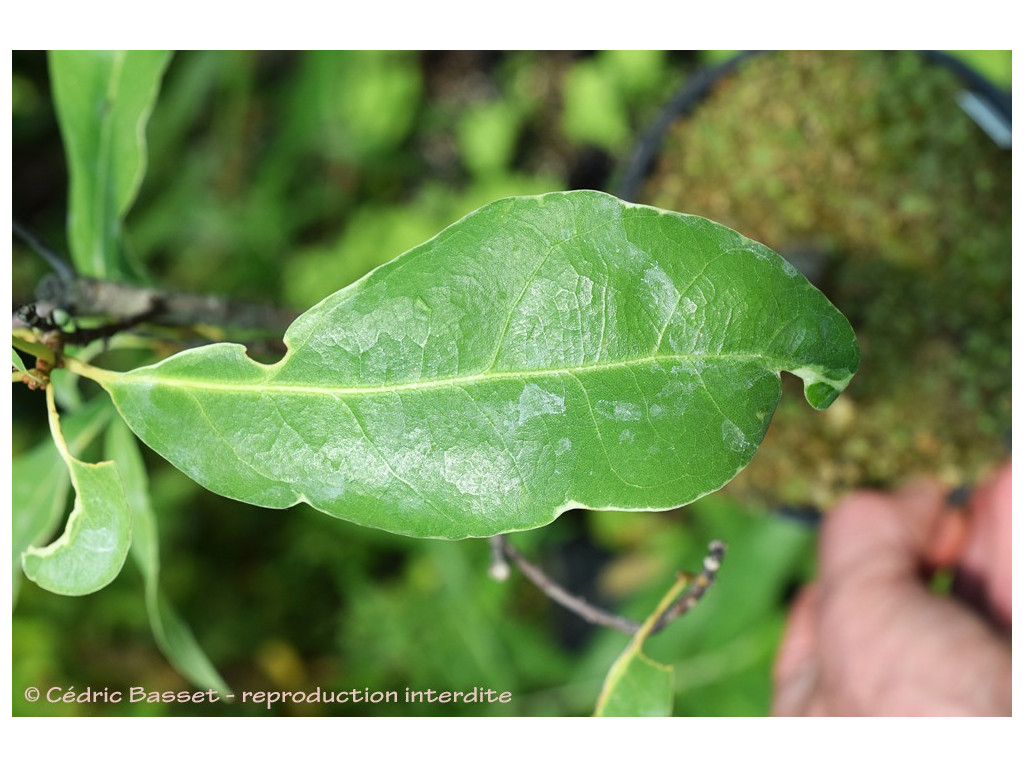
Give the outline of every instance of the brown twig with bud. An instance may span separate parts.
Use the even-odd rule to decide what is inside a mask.
[[[569,592],[516,549],[503,534],[490,538],[492,561],[489,572],[492,577],[500,581],[506,580],[509,573],[509,562],[513,563],[530,581],[552,600],[589,623],[612,628],[629,635],[635,634],[641,627],[641,623],[597,607],[585,599]],[[684,594],[663,613],[652,630],[652,634],[660,631],[695,607],[713,584],[720,569],[727,549],[723,542],[716,540],[710,543],[700,572],[695,576],[689,576],[690,582]]]

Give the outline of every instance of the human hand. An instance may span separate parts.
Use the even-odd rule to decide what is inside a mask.
[[[1011,715],[1011,474],[1009,461],[972,496],[967,516],[947,507],[945,491],[935,482],[918,482],[890,495],[863,491],[848,496],[826,519],[821,533],[819,581],[802,592],[793,606],[775,668],[774,715]],[[929,590],[927,575],[939,567],[956,568],[955,597],[939,596]]]

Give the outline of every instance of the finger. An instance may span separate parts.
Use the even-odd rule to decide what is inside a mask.
[[[970,504],[970,523],[967,543],[961,560],[958,581],[958,590],[987,608],[1000,625],[1009,628],[1012,623],[1012,544],[1011,540],[1012,514],[1012,466],[1009,460],[987,481],[978,488]]]
[[[925,563],[933,570],[953,567],[960,561],[964,554],[970,531],[970,520],[966,510],[959,508],[949,508],[940,517],[936,523],[924,556]]]
[[[847,497],[827,516],[822,530],[820,546],[821,560],[820,570],[823,589],[836,582],[849,583],[850,579],[875,578],[896,579],[917,578],[936,528],[943,516],[945,491],[941,485],[932,481],[919,481],[890,494],[862,491],[856,492]]]
[[[776,716],[795,716],[807,714],[816,689],[818,673],[817,649],[818,643],[819,590],[814,584],[801,591],[791,608],[784,636],[777,655],[773,672],[775,693],[772,706],[772,714]]]

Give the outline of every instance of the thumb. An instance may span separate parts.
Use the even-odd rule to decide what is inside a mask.
[[[821,580],[824,587],[840,582],[847,584],[864,580],[881,578],[886,581],[913,579],[917,580],[922,566],[925,562],[937,529],[942,523],[946,509],[944,488],[936,481],[919,481],[908,485],[893,494],[859,491],[849,495],[828,515],[821,533]]]

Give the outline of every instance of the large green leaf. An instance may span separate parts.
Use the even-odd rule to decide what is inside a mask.
[[[68,234],[71,253],[76,266],[83,275],[109,278],[125,275],[118,250],[121,221],[134,200],[144,175],[146,158],[145,129],[170,54],[165,51],[54,51],[49,58],[55,104],[68,160],[70,180]]]
[[[826,407],[847,384],[859,363],[856,342],[848,321],[790,265],[768,249],[706,219],[625,203],[602,193],[581,191],[501,200],[480,209],[303,314],[285,333],[286,357],[270,367],[251,361],[239,345],[217,344],[181,353],[158,364],[121,374],[92,370],[137,435],[195,480],[217,493],[267,507],[283,508],[303,501],[343,519],[415,536],[456,538],[538,527],[571,507],[652,511],[683,505],[722,486],[752,459],[779,399],[781,369],[803,377],[806,397],[814,407]]]
[[[596,706],[595,716],[614,717],[663,717],[672,715],[673,693],[673,667],[653,661],[643,654],[643,644],[651,634],[656,623],[680,596],[687,585],[687,580],[680,578],[662,599],[656,609],[647,619],[609,670]]]
[[[53,440],[47,438],[32,450],[14,458],[12,465],[12,503],[13,593],[16,601],[21,579],[21,555],[31,546],[43,543],[55,533],[65,509],[70,482],[68,471]],[[70,452],[79,453],[87,447],[106,425],[114,410],[103,396],[93,400],[82,409],[63,420],[63,430]]]
[[[61,432],[53,395],[53,387],[48,387],[47,393],[51,430],[59,452],[68,470],[76,494],[75,503],[62,535],[46,547],[28,547],[22,555],[22,565],[26,576],[48,591],[64,595],[82,595],[94,592],[109,584],[119,573],[127,556],[131,537],[131,513],[126,497],[124,485],[114,462],[86,463],[72,456]]]
[[[150,500],[146,468],[134,436],[121,420],[114,420],[106,433],[105,455],[116,463],[123,479],[128,501],[132,511],[132,532],[131,553],[143,576],[146,604],[152,632],[160,650],[184,677],[199,688],[209,688],[228,694],[230,690],[194,637],[190,629],[163,595],[159,587],[160,567],[159,538],[156,518]]]

